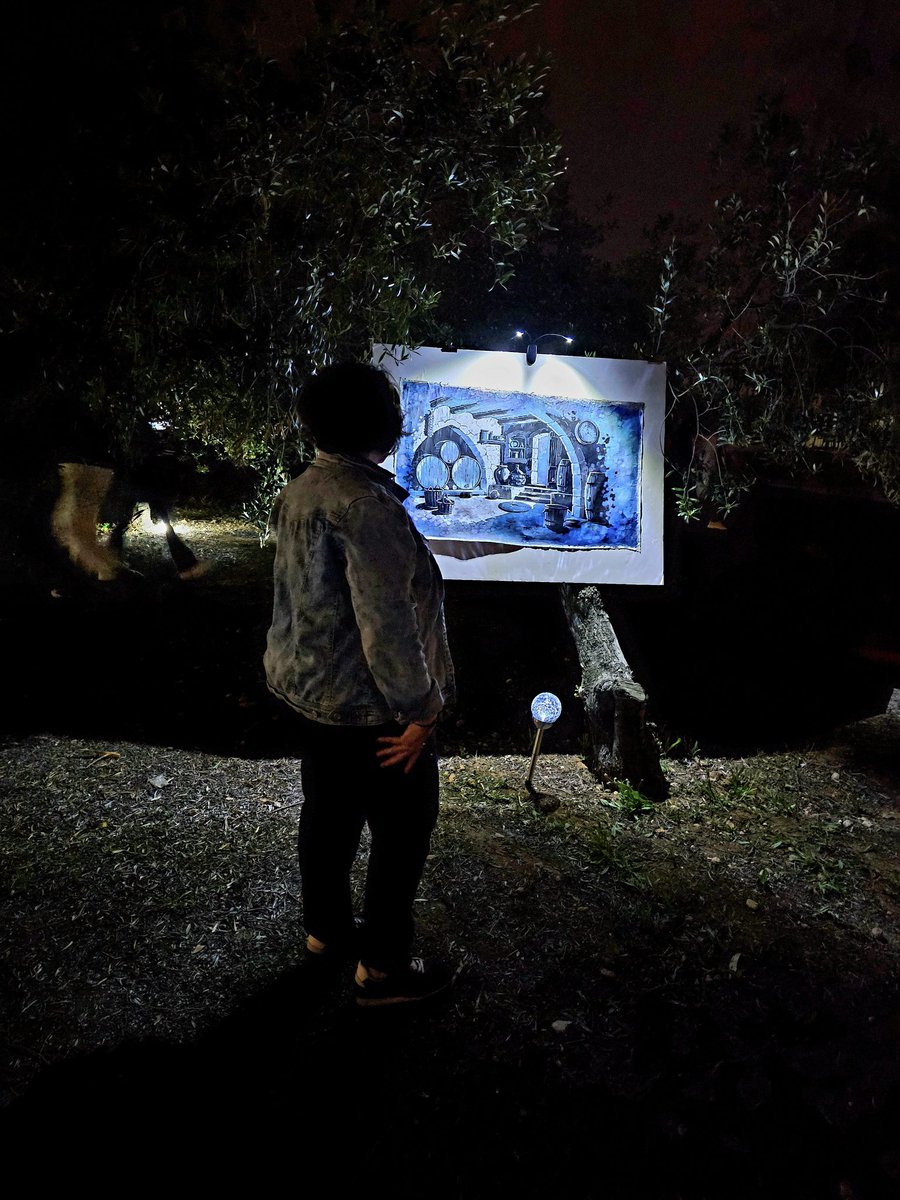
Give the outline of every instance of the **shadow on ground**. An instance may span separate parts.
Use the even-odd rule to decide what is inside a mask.
[[[544,1044],[523,1045],[517,1061],[492,1051],[458,1016],[461,1009],[474,1021],[479,979],[463,975],[456,998],[434,1003],[427,1010],[360,1013],[348,1006],[343,985],[300,966],[251,998],[192,1046],[139,1041],[48,1068],[5,1119],[9,1144],[24,1147],[43,1130],[78,1148],[63,1167],[68,1179],[101,1178],[118,1156],[140,1166],[142,1177],[201,1162],[207,1182],[257,1162],[259,1170],[333,1172],[344,1182],[357,1172],[390,1179],[390,1193],[403,1196],[555,1195],[664,1200],[777,1197],[799,1200],[867,1200],[896,1195],[900,1166],[896,1136],[900,1117],[900,1088],[882,1063],[892,1017],[874,993],[871,1020],[858,1019],[850,1030],[823,1006],[809,1009],[815,980],[798,991],[790,1004],[768,1012],[762,979],[734,1001],[734,1028],[715,1010],[699,1036],[683,1038],[693,1020],[664,998],[642,997],[631,1037],[641,1083],[630,1095],[619,1078],[578,1070],[569,1051],[565,1071]],[[29,1175],[37,1186],[62,1165],[51,1158],[32,1162]],[[603,986],[589,964],[571,980],[584,990]]]

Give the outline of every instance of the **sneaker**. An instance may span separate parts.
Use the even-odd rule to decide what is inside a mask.
[[[424,1000],[446,990],[453,982],[453,975],[447,966],[439,961],[413,958],[406,970],[393,972],[382,979],[374,979],[360,962],[357,970],[354,983],[354,993],[357,1005],[361,1007],[377,1007]]]
[[[360,952],[364,922],[363,918],[355,917],[353,931],[348,936],[325,943],[309,934],[306,941],[306,957],[311,961],[335,964],[358,958]]]

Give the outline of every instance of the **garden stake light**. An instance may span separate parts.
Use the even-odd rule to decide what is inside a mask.
[[[558,719],[561,714],[561,703],[557,696],[549,692],[542,692],[533,699],[531,706],[531,714],[536,727],[535,737],[525,786],[527,790],[532,790],[532,779],[542,740],[544,730],[552,726]]]

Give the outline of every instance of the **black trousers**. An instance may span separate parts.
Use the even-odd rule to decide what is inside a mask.
[[[371,839],[363,911],[365,922],[361,954],[363,964],[387,972],[408,965],[413,939],[413,902],[420,882],[438,812],[438,767],[434,736],[430,738],[413,769],[405,775],[401,766],[383,768],[376,756],[379,737],[399,735],[403,727],[393,724],[370,727],[328,726],[301,718],[301,774],[304,799],[300,814],[298,845],[306,932],[326,943],[347,940],[354,926],[349,874],[357,853],[364,824],[369,826]]]

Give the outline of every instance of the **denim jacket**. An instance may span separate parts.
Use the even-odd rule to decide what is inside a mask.
[[[442,578],[433,557],[402,504],[407,495],[390,473],[364,460],[319,451],[314,461],[282,491],[272,512],[277,544],[274,572],[274,608],[264,661],[269,689],[305,717],[327,724],[363,726],[391,722],[430,721],[454,698],[454,676],[445,633]]]

